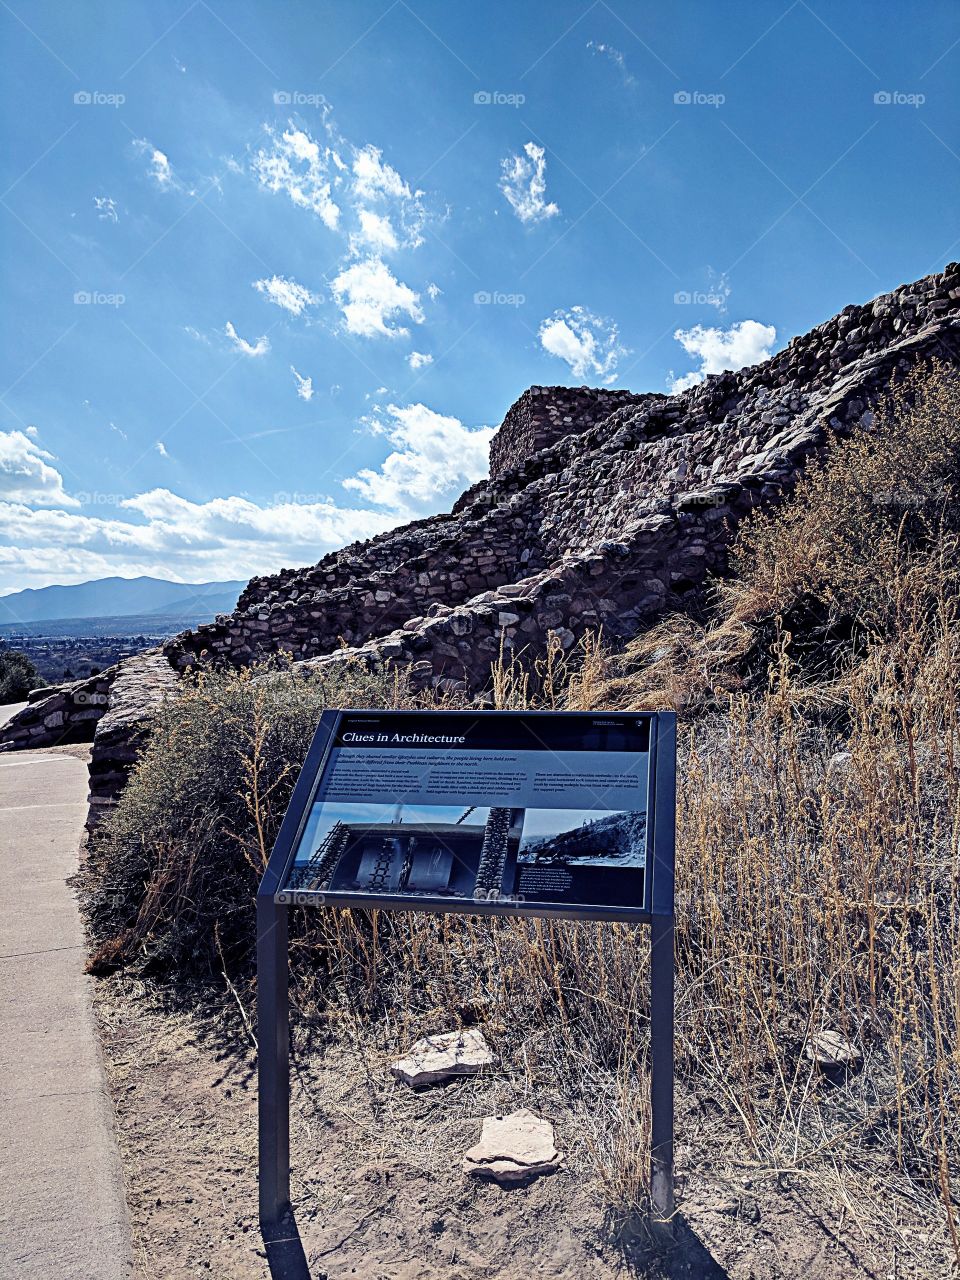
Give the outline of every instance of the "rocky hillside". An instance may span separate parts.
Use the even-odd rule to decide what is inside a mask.
[[[532,387],[511,407],[492,443],[490,477],[462,494],[450,513],[421,520],[325,557],[314,566],[251,580],[233,613],[180,635],[155,654],[122,664],[91,681],[46,692],[7,726],[0,741],[10,748],[95,736],[91,791],[95,807],[113,802],[152,701],[177,687],[177,674],[212,661],[244,666],[261,655],[287,650],[302,664],[393,661],[411,668],[415,681],[438,688],[481,689],[501,648],[533,657],[553,638],[567,650],[587,631],[601,629],[609,641],[636,635],[666,610],[688,607],[710,573],[723,573],[732,530],[757,505],[775,503],[792,489],[806,462],[821,452],[830,437],[871,423],[873,408],[892,376],[933,358],[960,365],[960,266],[951,263],[944,271],[843,311],[759,366],[715,376],[676,396],[560,387]]]

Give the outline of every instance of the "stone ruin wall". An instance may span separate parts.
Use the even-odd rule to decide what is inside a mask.
[[[587,387],[571,388],[563,386],[532,386],[509,408],[500,428],[491,442],[489,461],[489,475],[495,479],[521,465],[529,458],[568,435],[580,434],[600,422],[621,407],[636,405],[656,397],[652,394],[636,394],[625,390],[595,389]]]
[[[350,660],[408,665],[416,682],[442,689],[483,689],[502,646],[509,653],[541,654],[552,636],[566,650],[588,631],[602,628],[607,638],[630,637],[670,607],[682,607],[710,573],[724,572],[731,531],[756,505],[776,502],[793,487],[808,459],[822,452],[831,435],[867,424],[892,375],[936,357],[960,366],[960,269],[956,266],[838,314],[761,365],[712,377],[682,393],[670,396],[581,388],[530,388],[509,411],[491,446],[491,476],[465,492],[449,513],[421,520],[326,556],[314,566],[252,579],[233,612],[178,637],[157,654],[138,656],[90,681],[39,697],[0,734],[3,746],[41,745],[95,729],[94,791],[106,805],[120,789],[138,744],[137,722],[156,699],[177,690],[176,672],[213,660],[245,665],[264,653],[290,651],[302,671]]]
[[[509,411],[491,446],[491,477],[465,492],[449,515],[432,517],[329,556],[311,568],[253,580],[234,613],[179,637],[166,651],[179,670],[208,659],[246,665],[258,655],[285,649],[299,661],[343,661],[339,645],[372,661],[386,658],[423,664],[429,650],[430,680],[485,682],[502,638],[508,646],[542,648],[552,630],[567,646],[588,628],[603,626],[608,636],[630,634],[665,607],[678,604],[712,572],[723,571],[730,529],[758,502],[774,501],[793,485],[808,455],[821,449],[829,433],[858,423],[876,401],[893,369],[938,354],[953,360],[949,321],[958,314],[957,269],[948,271],[841,313],[759,366],[713,377],[680,395],[668,396],[576,388],[530,388]],[[541,610],[528,603],[541,595],[547,602]]]
[[[104,812],[115,804],[133,767],[151,723],[151,715],[164,697],[177,695],[181,681],[160,648],[136,654],[90,678],[59,686],[35,690],[28,697],[28,706],[8,723],[0,740],[3,749],[27,749],[72,743],[94,743],[89,768],[88,829],[93,829]]]

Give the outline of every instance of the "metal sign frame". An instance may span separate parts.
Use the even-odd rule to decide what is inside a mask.
[[[256,899],[258,1006],[259,1213],[261,1230],[266,1241],[281,1239],[290,1214],[289,1089],[288,913],[291,905],[440,911],[468,915],[499,915],[588,920],[627,920],[651,926],[651,1200],[656,1216],[665,1223],[673,1217],[674,1005],[674,890],[676,775],[676,718],[673,712],[637,713],[603,713],[605,719],[649,719],[648,835],[643,908],[605,907],[568,909],[551,903],[455,898],[397,900],[396,895],[334,895],[324,892],[287,892],[283,887],[343,715],[356,715],[356,710],[323,712],[289,804]],[[569,720],[597,717],[595,712],[480,712],[477,717],[537,716]],[[449,718],[452,712],[417,712],[418,717]],[[378,717],[403,716],[411,713],[370,711]]]

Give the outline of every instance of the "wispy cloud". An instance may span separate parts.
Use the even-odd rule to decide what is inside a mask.
[[[566,310],[559,310],[540,324],[539,337],[542,348],[547,352],[565,361],[574,377],[594,376],[606,384],[614,380],[619,359],[627,353],[627,348],[621,344],[617,325],[613,320],[593,314],[586,307],[574,306]]]
[[[275,275],[271,277],[258,280],[253,283],[253,287],[271,302],[298,317],[309,307],[321,303],[321,297],[313,293],[306,287],[291,279]]]
[[[319,143],[303,130],[292,127],[279,134],[267,127],[269,144],[258,151],[252,161],[251,168],[261,186],[272,192],[285,194],[294,204],[317,215],[328,228],[334,229],[338,226],[341,211],[332,194],[332,175],[346,166],[333,147]]]
[[[94,196],[93,199],[100,219],[107,220],[117,223],[119,219],[116,202],[113,198],[105,196]]]
[[[524,145],[523,154],[515,154],[501,161],[501,174],[499,188],[523,224],[535,223],[557,215],[560,211],[556,203],[546,201],[546,161],[544,148],[531,141]]]
[[[261,357],[269,351],[270,347],[269,340],[265,335],[258,338],[254,345],[239,336],[232,322],[227,321],[224,332],[233,345],[247,357]]]
[[[161,190],[170,190],[181,186],[171,166],[167,155],[145,138],[134,139],[133,146],[140,152],[148,156],[148,173]]]
[[[297,396],[301,399],[308,402],[313,398],[314,392],[312,378],[308,376],[302,376],[292,364],[290,367],[296,381],[297,387]]]
[[[610,44],[591,40],[587,42],[587,49],[591,50],[594,54],[605,58],[617,68],[621,75],[624,84],[628,86],[635,86],[637,82],[634,76],[629,72],[624,54],[618,49]]]

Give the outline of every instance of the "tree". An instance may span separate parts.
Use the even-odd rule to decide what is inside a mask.
[[[31,660],[22,652],[11,650],[2,650],[0,654],[0,704],[24,701],[30,691],[44,684]]]

